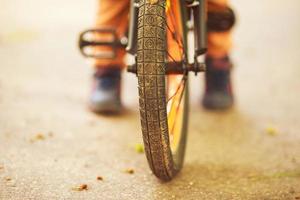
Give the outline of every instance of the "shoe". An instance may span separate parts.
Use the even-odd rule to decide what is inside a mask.
[[[122,107],[121,102],[120,94],[121,78],[121,72],[120,68],[115,67],[113,68],[101,68],[96,71],[93,77],[93,86],[90,98],[89,106],[92,111],[96,113],[109,114],[119,113],[120,112]]]
[[[204,96],[202,102],[203,106],[208,109],[215,110],[223,110],[232,107],[234,101],[231,83],[230,74],[232,65],[228,56],[221,58],[213,58],[208,56],[206,59],[206,68],[207,70],[205,74],[205,83],[206,87]]]

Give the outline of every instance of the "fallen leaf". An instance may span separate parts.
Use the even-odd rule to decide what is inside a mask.
[[[35,137],[35,139],[40,140],[44,140],[45,138],[45,136],[44,135],[40,133],[41,134],[37,134]]]
[[[278,131],[275,127],[270,125],[271,126],[266,127],[265,131],[268,135],[273,136],[274,136],[278,135]]]
[[[135,151],[138,153],[144,153],[144,146],[141,144],[135,144]]]
[[[87,184],[82,184],[78,186],[72,188],[72,190],[77,191],[89,190],[88,189],[88,188]]]
[[[124,172],[130,174],[134,174],[134,170],[132,169],[127,169],[125,170],[124,171]]]
[[[45,140],[46,139],[44,134],[40,133],[36,134],[34,137],[33,136],[30,140],[31,143],[41,140]]]

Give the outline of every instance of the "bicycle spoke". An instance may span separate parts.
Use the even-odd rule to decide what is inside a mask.
[[[182,85],[184,85],[186,80],[187,80],[186,76],[183,76],[180,82],[178,87],[177,88],[175,92],[172,96],[168,98],[167,102],[168,104],[170,100],[171,100],[176,96],[180,89]]]
[[[181,48],[186,55],[185,49],[183,47],[183,43],[182,36],[181,34],[177,32],[173,32],[174,36],[176,39],[175,39],[178,43],[179,44],[180,42]],[[170,17],[172,25],[175,31],[176,27],[177,22],[176,24],[175,21],[176,21],[175,18],[173,8],[171,5],[170,13]]]
[[[181,103],[185,88],[186,84],[186,83],[184,80],[182,92],[180,93],[179,102],[176,108],[175,116],[176,116],[175,120],[171,129],[171,132],[169,133],[173,133],[176,123],[176,122],[178,118],[178,114]],[[173,104],[175,102],[174,100]],[[173,107],[172,105],[171,107]]]
[[[174,33],[169,26],[167,23],[167,27],[171,34],[173,39],[177,42],[178,47],[182,50],[183,50],[183,46],[182,42],[178,41],[178,39],[175,31]]]
[[[171,58],[171,59],[175,64],[176,62],[176,60],[172,57],[168,51],[165,53],[167,53],[169,58]]]
[[[170,15],[171,22],[174,29],[175,29],[176,25],[175,21],[174,17],[175,18],[173,11],[173,8],[169,9],[171,10]],[[179,35],[180,34],[176,32],[174,33],[177,39],[178,39],[177,36],[179,37],[181,44],[183,44],[182,37],[183,36]]]

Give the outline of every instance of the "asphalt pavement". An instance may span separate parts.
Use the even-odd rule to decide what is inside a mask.
[[[126,107],[122,115],[105,117],[92,114],[87,108],[87,99],[90,89],[90,77],[93,69],[80,55],[76,45],[78,33],[82,30],[91,26],[95,12],[95,1],[47,0],[40,1],[36,0],[19,1],[15,0],[1,0],[0,28],[0,199],[7,200],[75,200],[79,199],[96,200],[140,200],[145,199],[224,200],[228,199],[279,200],[300,199],[300,36],[300,0],[282,1],[278,0],[244,1],[233,0],[232,5],[237,11],[239,19],[233,35],[235,45],[232,55],[235,65],[233,75],[236,104],[234,108],[225,112],[208,112],[200,106],[200,98],[203,92],[203,75],[195,77],[191,75],[191,107],[189,131],[185,165],[181,173],[172,182],[164,183],[157,180],[150,172],[144,155],[134,148],[142,142],[138,112],[137,80],[134,75],[124,73],[122,96]]]

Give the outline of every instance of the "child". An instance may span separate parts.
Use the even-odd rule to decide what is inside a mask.
[[[233,12],[228,6],[227,0],[209,0],[208,7],[208,50],[205,61],[207,66],[207,69],[205,77],[205,93],[202,102],[203,106],[208,109],[226,109],[231,107],[233,103],[233,95],[231,87],[231,81],[230,77],[231,65],[229,54],[231,47],[231,36],[230,31],[234,22],[234,16]],[[125,66],[124,61],[125,49],[119,48],[117,51],[117,59],[96,59],[94,63],[95,70],[93,87],[90,99],[90,107],[94,112],[98,113],[117,112],[121,110],[120,88],[121,80],[121,71]],[[99,7],[96,24],[97,28],[110,27],[115,27],[118,36],[121,37],[125,34],[128,24],[128,17],[130,2],[130,0],[99,0]]]

